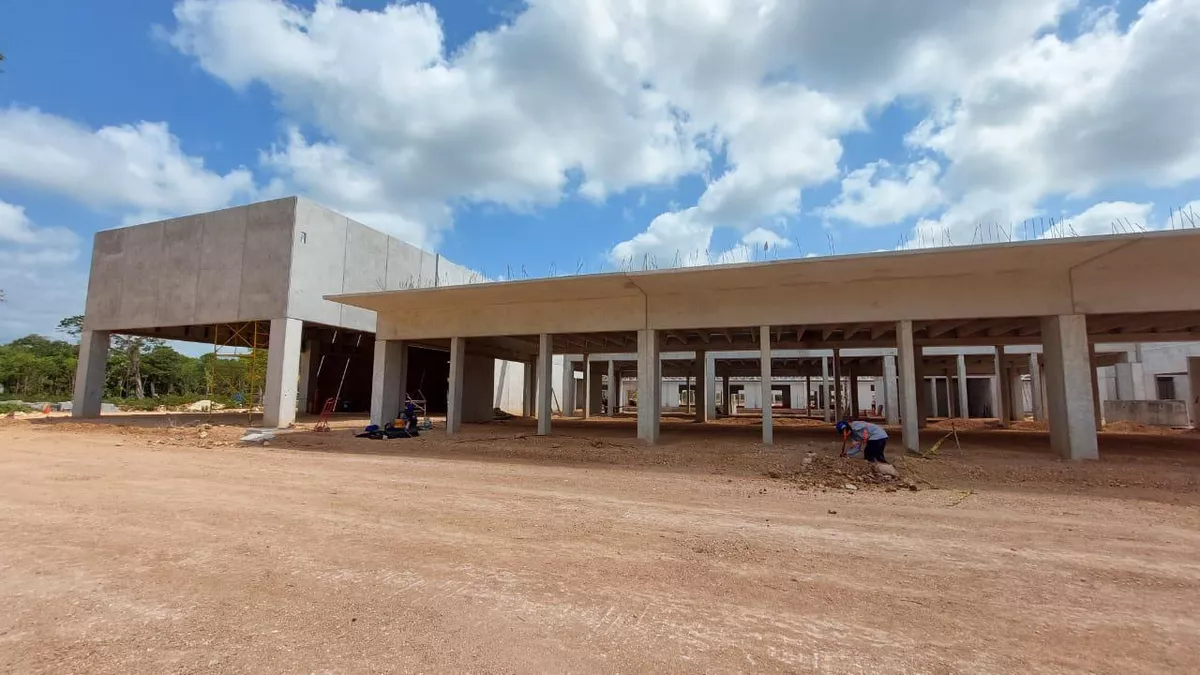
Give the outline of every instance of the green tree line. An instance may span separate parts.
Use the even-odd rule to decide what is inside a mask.
[[[142,407],[179,404],[209,397],[211,378],[213,398],[227,405],[234,404],[239,392],[245,399],[252,399],[246,391],[262,380],[261,373],[251,374],[251,360],[240,358],[220,358],[213,354],[191,357],[180,353],[160,340],[134,336],[112,335],[107,365],[104,394],[105,400]],[[29,335],[0,346],[0,383],[3,387],[3,398],[58,401],[72,399],[78,356],[77,339],[82,330],[82,315],[63,319],[57,329],[73,340],[53,339],[39,335]],[[255,363],[255,368],[265,368],[265,363]]]

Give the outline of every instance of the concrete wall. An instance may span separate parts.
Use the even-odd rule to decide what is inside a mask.
[[[518,416],[522,415],[523,411],[524,379],[524,363],[498,360],[495,366],[493,407]]]
[[[463,422],[484,422],[492,420],[494,416],[493,403],[493,387],[496,368],[496,360],[490,357],[466,355],[463,373]]]
[[[482,277],[475,272],[373,229],[301,197],[296,204],[296,225],[292,248],[292,265],[288,298],[288,316],[309,321],[358,330],[375,332],[376,324],[374,312],[324,300],[323,295],[457,285],[482,281]]]
[[[281,317],[285,315],[295,199],[282,199],[131,227],[102,231],[95,235],[84,322],[88,330],[113,330],[209,324]]]
[[[1155,401],[1126,401],[1108,400],[1103,402],[1104,421],[1109,424],[1120,421],[1125,421],[1150,426],[1162,426],[1185,427],[1189,425],[1186,402],[1181,400]]]
[[[305,199],[293,197],[96,233],[84,323],[89,330],[114,330],[213,324],[287,317],[349,329],[373,332],[376,324],[373,312],[323,300],[328,294],[467,284],[483,280],[477,273],[356,222]]]

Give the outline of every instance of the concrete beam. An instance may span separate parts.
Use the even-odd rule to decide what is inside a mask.
[[[899,371],[899,388],[903,442],[907,451],[917,453],[920,449],[918,416],[919,418],[917,375],[916,365],[918,360],[915,351],[912,322],[908,320],[897,322],[897,352]]]
[[[540,334],[539,339],[539,347],[535,378],[537,387],[536,402],[536,413],[538,421],[537,434],[544,436],[550,434],[551,424],[553,389],[552,385],[553,371],[553,337],[548,334]]]
[[[1062,315],[1042,318],[1042,332],[1046,363],[1047,404],[1050,420],[1049,426],[1052,447],[1063,458],[1075,460],[1098,459],[1098,446],[1091,381],[1087,328],[1085,315]]]
[[[407,367],[408,351],[406,342],[391,340],[376,340],[374,348],[374,360],[372,376],[370,423],[382,426],[396,419],[403,407],[407,377]]]
[[[650,444],[657,443],[659,439],[661,406],[661,366],[658,333],[652,329],[638,330],[638,369],[637,376],[638,398],[637,402],[638,432],[639,439]]]
[[[764,445],[773,445],[772,407],[773,397],[771,375],[771,354],[770,347],[771,339],[770,326],[760,326],[761,369],[760,380],[762,420],[762,441]]]
[[[449,382],[447,398],[447,408],[446,429],[448,434],[455,434],[460,433],[464,415],[463,397],[464,391],[464,377],[466,357],[466,338],[454,337],[451,341]]]
[[[300,319],[283,318],[271,320],[268,348],[268,359],[263,406],[264,410],[263,426],[269,428],[287,428],[295,422],[303,323]]]
[[[71,413],[71,417],[98,417],[101,413],[103,393],[106,377],[106,368],[110,345],[110,335],[108,331],[87,330],[82,332],[80,341],[73,401]]]

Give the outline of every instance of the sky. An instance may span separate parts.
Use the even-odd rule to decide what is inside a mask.
[[[0,12],[0,266],[0,342],[34,332],[51,334],[60,318],[82,312],[94,232],[297,193],[497,279],[734,262],[1165,228],[1200,222],[1200,0],[914,0],[660,0],[447,0],[424,3],[334,0],[48,0],[4,3]]]

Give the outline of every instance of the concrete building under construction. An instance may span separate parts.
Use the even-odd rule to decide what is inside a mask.
[[[1027,369],[1048,424],[1053,448],[1065,458],[1098,458],[1100,344],[1191,342],[1200,338],[1200,272],[1193,263],[1200,253],[1200,232],[1189,230],[859,255],[703,268],[620,273],[439,288],[340,294],[329,299],[377,313],[374,411],[384,420],[396,411],[411,347],[433,346],[450,351],[448,432],[458,432],[464,420],[465,366],[473,355],[503,350],[508,359],[525,363],[527,409],[537,416],[539,433],[551,433],[554,355],[582,354],[585,408],[594,408],[602,380],[609,382],[608,400],[619,401],[622,361],[635,375],[638,437],[651,444],[659,439],[663,376],[677,361],[662,359],[663,351],[685,352],[682,369],[696,380],[697,414],[703,420],[723,366],[757,376],[761,402],[774,399],[774,376],[786,367],[794,377],[832,376],[835,415],[848,409],[841,399],[842,367],[895,384],[894,405],[885,405],[889,420],[902,423],[904,446],[917,450],[920,430],[936,399],[925,390],[942,374],[949,379],[950,361],[935,348],[956,348],[953,370],[990,366],[998,391],[994,398],[1003,420],[1011,418],[1012,384]],[[1194,419],[1200,409],[1200,358],[1188,359],[1189,402]],[[763,443],[773,442],[772,405],[760,405]],[[717,352],[740,352],[738,358],[708,358]],[[981,361],[969,348],[991,348]],[[850,359],[851,349],[871,351]]]
[[[370,404],[375,344],[375,313],[324,299],[329,294],[448,286],[479,281],[479,275],[436,254],[429,253],[301,198],[288,198],[96,233],[72,413],[79,417],[99,414],[110,334],[116,333],[211,344],[218,357],[261,359],[249,369],[260,374],[245,395],[249,404],[262,403],[265,426],[279,427],[291,424],[297,412],[318,412],[325,401],[337,398],[339,411],[366,411]],[[444,350],[414,347],[405,390],[423,395],[432,413],[445,412],[448,363]],[[475,380],[486,379],[488,386],[472,388],[468,417],[490,420],[497,385],[503,398],[510,387],[519,401],[521,382],[493,382],[493,372],[520,374],[520,367],[496,369],[492,360],[474,360],[468,368]]]
[[[656,443],[663,408],[690,411],[700,423],[737,408],[761,414],[763,441],[773,440],[772,416],[783,409],[830,420],[844,416],[875,416],[902,427],[905,445],[917,448],[919,431],[929,417],[995,417],[1003,423],[1028,415],[1048,421],[1053,445],[1066,458],[1093,458],[1101,417],[1186,424],[1200,415],[1200,307],[1199,232],[1192,230],[492,283],[477,273],[300,198],[289,198],[97,233],[95,240],[73,414],[88,417],[99,413],[110,333],[209,343],[215,352],[260,359],[261,383],[246,395],[264,407],[264,426],[281,427],[332,399],[342,411],[367,411],[380,424],[395,417],[406,396],[420,396],[453,434],[466,422],[491,420],[495,408],[538,418],[539,433],[550,433],[552,414],[589,416],[636,409],[638,437]]]

